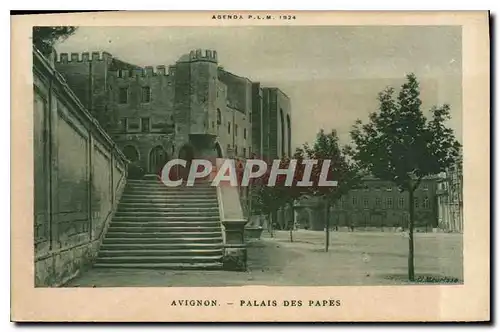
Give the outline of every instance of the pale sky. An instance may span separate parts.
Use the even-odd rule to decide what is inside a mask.
[[[106,51],[124,61],[143,66],[149,65],[153,66],[174,64],[181,55],[197,48],[217,50],[220,65],[230,72],[270,86],[277,86],[290,97],[292,108],[292,145],[297,146],[307,141],[312,142],[319,129],[337,129],[343,143],[350,143],[348,131],[357,118],[366,121],[370,112],[377,109],[377,93],[389,85],[398,89],[407,73],[414,72],[421,83],[421,96],[425,110],[436,104],[449,103],[452,110],[450,125],[455,131],[458,140],[462,142],[462,83],[461,28],[450,26],[358,26],[319,26],[315,27],[284,26],[280,27],[82,27],[72,36],[56,47],[58,52]]]

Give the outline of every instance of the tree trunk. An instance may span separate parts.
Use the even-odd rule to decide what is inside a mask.
[[[328,252],[330,239],[330,216],[330,204],[328,200],[326,203],[326,215],[325,226],[326,224],[325,231],[325,251]]]
[[[271,213],[273,212],[269,213],[268,220],[268,230],[272,239],[274,237],[273,230],[273,213]]]
[[[408,226],[409,242],[408,265],[408,275],[409,281],[415,281],[414,264],[414,231],[414,189],[409,189],[409,219]]]

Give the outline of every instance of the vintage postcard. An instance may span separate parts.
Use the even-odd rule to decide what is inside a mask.
[[[353,322],[490,321],[490,274],[489,17],[487,12],[119,12],[12,16],[12,304],[12,321],[183,322]]]

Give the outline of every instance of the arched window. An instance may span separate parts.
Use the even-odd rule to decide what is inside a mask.
[[[131,161],[131,162],[135,162],[139,160],[139,154],[137,150],[134,146],[130,145],[128,145],[123,148],[123,153],[127,159]]]

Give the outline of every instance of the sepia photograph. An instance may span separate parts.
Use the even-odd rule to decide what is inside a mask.
[[[210,24],[181,26],[90,24],[67,24],[36,24],[30,26],[32,90],[32,108],[26,112],[32,155],[32,204],[31,221],[32,237],[32,287],[46,292],[60,288],[82,292],[89,288],[100,289],[191,289],[189,294],[164,298],[166,307],[295,307],[319,308],[337,311],[353,302],[334,291],[321,295],[321,287],[357,286],[357,293],[376,285],[381,293],[399,287],[416,293],[420,287],[464,287],[468,283],[464,248],[475,224],[488,232],[489,222],[484,209],[476,219],[463,211],[468,204],[465,163],[483,148],[475,142],[467,144],[466,112],[487,112],[487,109],[466,109],[466,66],[464,26],[434,20],[426,24],[297,24],[302,13],[206,13],[203,19]],[[210,295],[210,289],[243,289],[247,287],[318,287],[313,296],[274,297],[264,289],[223,301]],[[488,132],[488,122],[474,130]],[[489,196],[475,197],[489,203]],[[489,145],[481,152],[489,156]],[[432,304],[438,314],[440,303]]]

